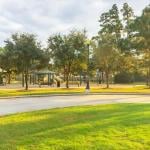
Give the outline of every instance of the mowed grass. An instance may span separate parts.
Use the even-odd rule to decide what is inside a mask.
[[[32,89],[28,88],[30,89],[26,91],[27,90],[19,89],[0,89],[0,97],[15,96],[33,95],[40,95],[55,94],[72,94],[83,93],[84,91],[84,89],[82,88],[68,88],[70,89],[64,88],[30,88]]]
[[[85,88],[68,88],[70,89],[64,88],[32,88],[27,91],[26,91],[22,89],[0,89],[0,97],[17,96],[32,95],[36,95],[59,94],[84,94],[85,92]],[[137,86],[133,87],[129,87],[125,88],[121,87],[115,88],[110,88],[108,89],[100,87],[91,88],[90,93],[135,93],[150,94],[150,89],[144,86]]]
[[[110,104],[108,105],[90,106],[65,108],[40,111],[19,114],[2,117],[0,119],[0,150],[150,150],[150,104]]]

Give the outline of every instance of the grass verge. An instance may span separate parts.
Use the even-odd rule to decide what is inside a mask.
[[[18,89],[0,89],[0,97],[5,97],[18,96],[35,95],[42,95],[59,94],[82,94],[86,91],[85,90],[84,88],[68,88],[70,89],[62,88],[37,88],[33,89],[33,88],[27,91]],[[103,88],[91,88],[90,92],[93,93],[129,93],[146,94],[150,94],[150,89],[147,88],[143,86],[138,86],[140,87],[121,88],[111,88],[107,89]]]

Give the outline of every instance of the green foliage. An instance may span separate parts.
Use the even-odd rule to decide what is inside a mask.
[[[142,15],[141,16],[136,18],[133,25],[132,26],[133,31],[137,34],[134,35],[134,41],[133,39],[134,46],[136,50],[142,57],[143,61],[143,65],[147,72],[147,83],[149,86],[150,88],[150,5],[148,5],[143,11]]]
[[[115,74],[114,81],[116,83],[133,83],[134,79],[133,74],[126,72],[122,72],[120,73],[116,75]]]
[[[86,46],[85,41],[86,43],[86,37],[85,32],[82,32],[74,30],[75,31],[71,31],[68,35],[59,35],[61,34],[55,35],[50,37],[48,41],[48,46],[50,53],[50,55],[53,60],[54,64],[57,67],[55,68],[59,68],[59,73],[62,69],[64,71],[62,71],[64,75],[64,80],[66,80],[66,85],[67,89],[69,87],[68,84],[69,75],[71,74],[78,73],[83,69],[85,68],[86,58]]]
[[[5,56],[8,60],[8,57],[6,56],[11,55],[9,56],[13,58],[9,61],[12,64],[14,64],[18,72],[20,72],[24,74],[25,75],[26,91],[28,88],[28,74],[32,71],[38,68],[36,67],[39,66],[40,66],[41,61],[41,57],[42,59],[44,55],[42,50],[41,49],[40,43],[38,43],[34,35],[25,33],[21,34],[13,34],[10,40],[5,41],[6,45],[5,48],[8,55],[5,55]]]
[[[99,21],[100,23],[101,29],[100,33],[110,33],[115,35],[116,39],[116,44],[118,44],[119,38],[120,40],[121,34],[122,24],[120,19],[119,17],[119,13],[118,8],[116,4],[114,4],[111,9],[107,12],[102,14]]]
[[[129,37],[131,32],[132,32],[130,26],[134,19],[134,14],[133,9],[127,4],[129,3],[125,3],[124,2],[123,7],[121,10],[123,18],[124,28],[124,32],[125,32],[127,37]]]
[[[140,69],[138,68],[139,66],[139,62],[136,60],[138,60],[137,57],[133,56],[135,55],[129,54],[124,53],[120,55],[118,59],[118,63],[119,63],[117,70],[119,72],[127,72],[131,73],[135,71],[136,69]]]
[[[137,17],[132,25],[132,29],[135,33],[134,37],[135,37],[133,41],[134,43],[134,47],[135,45],[136,50],[144,53],[147,52],[145,53],[150,53],[150,47],[149,49],[150,41],[150,5],[146,7],[143,11],[142,15],[139,17]]]
[[[4,47],[5,48],[1,48],[0,53],[0,68],[4,70],[5,70],[8,80],[9,85],[11,81],[11,74],[14,72],[16,72],[16,67],[14,61],[14,56],[15,58],[14,54],[15,56],[13,49],[9,49],[8,51],[8,49]]]
[[[115,44],[114,43],[114,36],[110,34],[104,34],[106,35],[101,35],[100,39],[99,39],[97,48],[95,50],[96,59],[98,68],[102,68],[100,69],[105,72],[107,87],[108,89],[109,87],[109,76],[117,69],[118,63],[118,59],[119,53],[117,49]]]
[[[120,52],[119,47],[119,43],[121,36],[122,25],[121,21],[119,17],[119,12],[116,4],[114,4],[111,9],[107,12],[102,14],[99,21],[100,22],[101,30],[100,29],[98,36],[96,37],[97,45],[96,43],[97,47],[95,49],[96,52],[95,52],[97,63],[98,68],[102,68],[100,69],[105,72],[107,87],[108,89],[109,85],[109,77],[112,73],[112,72],[116,70],[118,63],[118,57]]]

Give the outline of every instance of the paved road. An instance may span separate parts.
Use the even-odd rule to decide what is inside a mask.
[[[150,95],[82,95],[78,96],[57,96],[43,97],[39,97],[21,98],[1,99],[0,102],[0,115],[4,115],[16,113],[21,112],[25,112],[29,111],[45,109],[52,108],[65,107],[83,105],[92,105],[101,104],[120,103],[150,103]]]

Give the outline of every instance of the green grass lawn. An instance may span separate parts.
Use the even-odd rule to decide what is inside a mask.
[[[86,106],[82,107],[74,107],[48,110],[32,112],[6,116],[0,118],[0,150],[150,150],[150,104],[114,104],[112,105]]]
[[[70,89],[62,88],[32,88],[27,91],[20,89],[0,89],[0,97],[15,96],[32,95],[38,95],[55,94],[76,94],[78,93],[83,94],[85,92],[85,88],[68,88]],[[108,89],[99,87],[93,88],[91,88],[91,93],[141,93],[150,94],[150,89],[149,89],[144,86],[136,86],[138,87],[134,86],[136,87],[130,87],[126,88],[120,87],[122,88],[110,88]]]

